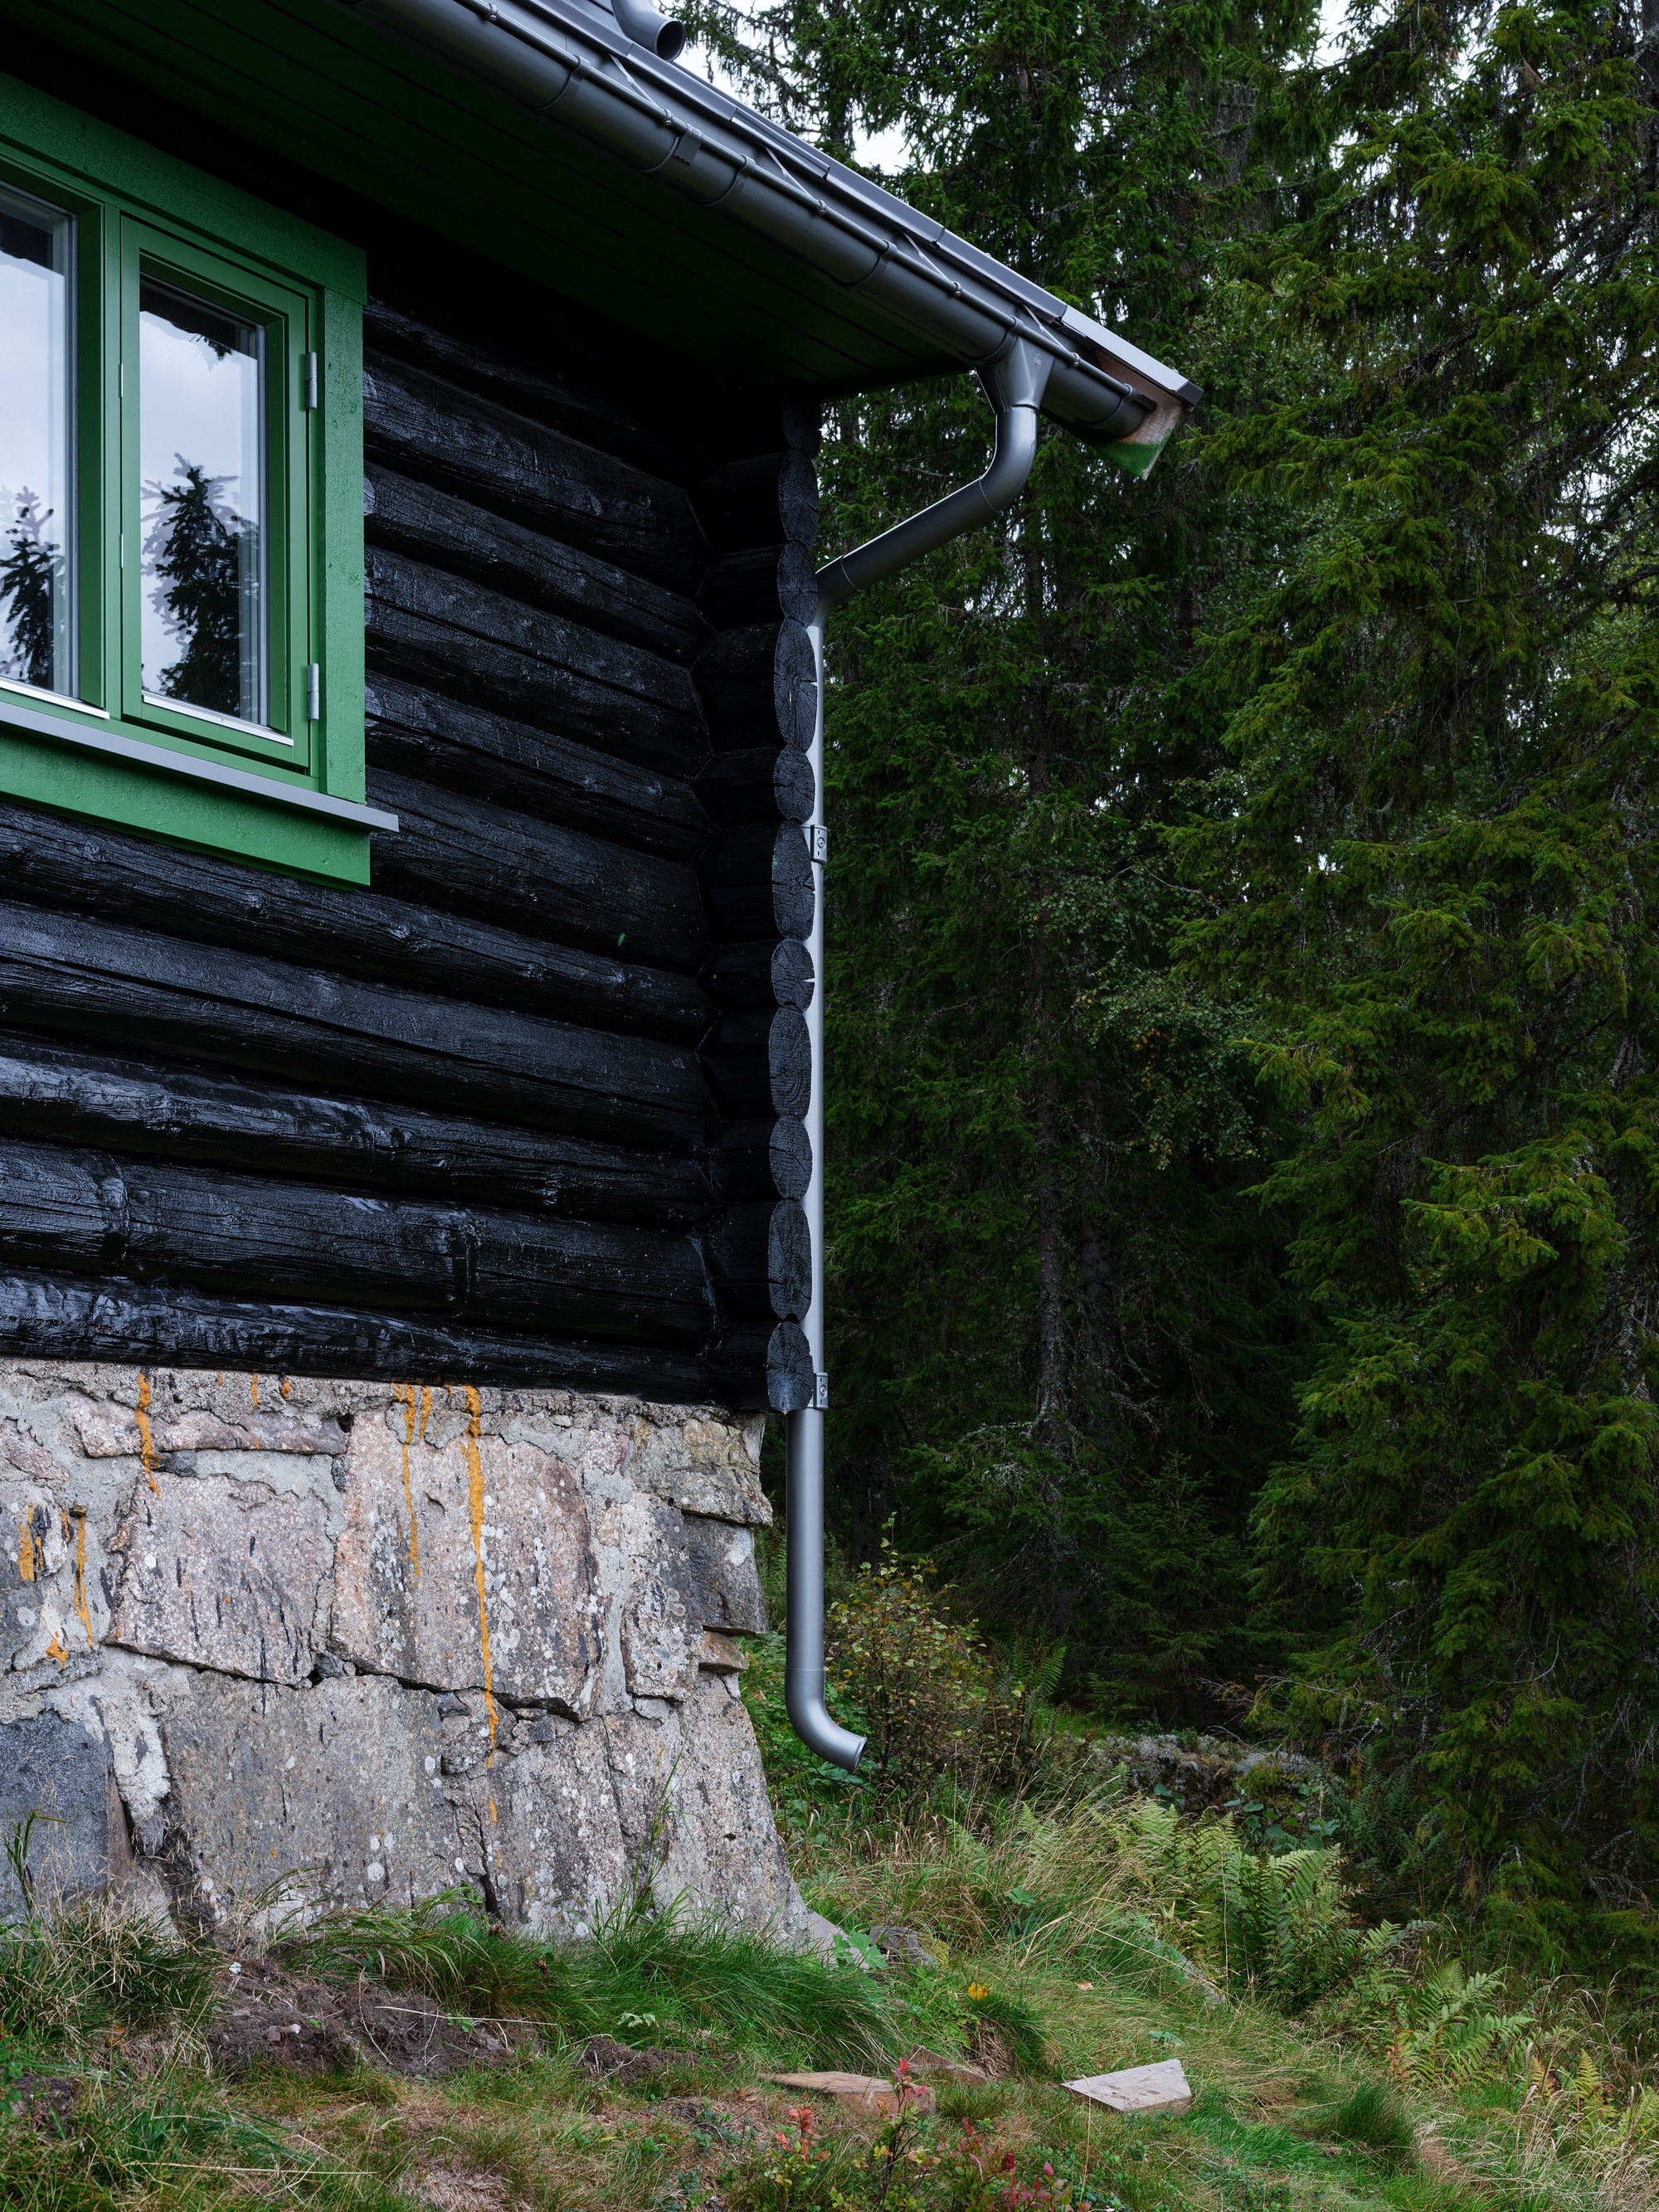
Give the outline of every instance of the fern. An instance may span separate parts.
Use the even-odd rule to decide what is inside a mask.
[[[1534,2023],[1531,2012],[1504,2010],[1504,1978],[1495,1972],[1467,1973],[1460,1962],[1451,1960],[1428,1974],[1415,1964],[1406,1939],[1425,1932],[1421,1923],[1416,1928],[1374,1929],[1362,1942],[1356,1976],[1340,2008],[1341,2021],[1384,2057],[1395,2079],[1405,2087],[1422,2090],[1437,2083],[1464,2089],[1496,2080],[1519,2037]]]
[[[1172,1808],[1142,1799],[1127,1809],[1121,1817],[1125,1864],[1156,1907],[1167,1939],[1227,1983],[1251,1986],[1286,2013],[1299,2012],[1348,1978],[1362,1941],[1349,1916],[1339,1851],[1334,1848],[1291,1851],[1268,1858],[1245,1850],[1229,1820],[1187,1824]]]

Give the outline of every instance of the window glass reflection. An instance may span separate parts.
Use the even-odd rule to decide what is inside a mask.
[[[142,526],[141,684],[146,695],[253,722],[266,719],[264,651],[264,331],[204,301],[145,276],[140,283],[138,433]]]
[[[72,347],[70,267],[74,228],[72,217],[0,186],[0,678],[67,694],[72,690],[72,598],[70,586]]]

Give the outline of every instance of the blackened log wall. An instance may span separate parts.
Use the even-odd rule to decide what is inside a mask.
[[[815,411],[777,391],[722,395],[672,356],[641,362],[639,343],[439,244],[358,216],[374,295],[366,318],[365,476],[368,798],[400,816],[400,834],[376,838],[368,890],[323,888],[0,800],[0,1346],[15,1353],[572,1386],[754,1404],[805,1381],[806,1006],[815,985],[804,946],[817,894],[802,825],[812,811],[811,611],[817,507]]]

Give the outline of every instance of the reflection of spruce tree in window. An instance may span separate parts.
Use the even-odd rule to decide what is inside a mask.
[[[8,617],[0,627],[0,675],[50,690],[54,679],[54,597],[59,580],[62,550],[46,532],[53,510],[42,508],[38,495],[26,488],[15,495],[15,514],[4,537],[4,557],[0,559],[0,608]]]
[[[143,544],[144,572],[158,580],[151,601],[170,636],[183,647],[179,659],[161,672],[156,689],[163,695],[234,716],[244,713],[240,609],[245,580],[250,568],[255,526],[239,515],[222,494],[231,477],[211,477],[179,453],[175,484],[148,483],[144,493],[157,502],[157,513]]]

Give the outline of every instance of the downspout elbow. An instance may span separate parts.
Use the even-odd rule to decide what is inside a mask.
[[[830,1714],[825,1699],[826,1670],[822,1665],[814,1670],[786,1668],[785,1694],[786,1711],[793,1729],[807,1748],[822,1759],[849,1773],[857,1773],[868,1740],[842,1729]]]
[[[826,1705],[823,1595],[823,1427],[822,1413],[812,1407],[791,1413],[787,1418],[786,1462],[787,1601],[786,1711],[798,1737],[820,1757],[849,1772],[856,1772],[866,1741],[842,1728],[831,1717]]]
[[[982,475],[817,572],[819,625],[847,599],[968,531],[990,520],[1012,503],[1027,482],[1036,459],[1040,405],[1051,366],[1050,357],[1027,340],[1012,339],[996,360],[982,365],[978,374],[995,410],[995,441],[992,459]]]

